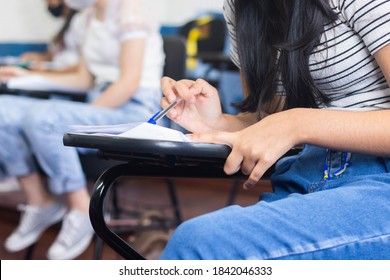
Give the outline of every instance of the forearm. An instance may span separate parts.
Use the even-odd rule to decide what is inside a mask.
[[[76,88],[87,91],[92,88],[93,82],[93,77],[88,68],[83,58],[81,58],[76,72],[69,73],[47,72],[40,74],[53,82],[54,82],[60,85]]]
[[[384,156],[390,156],[390,110],[385,110],[362,112],[310,109],[296,109],[290,110],[294,129],[292,130],[295,145],[302,144],[311,144],[337,150],[366,153]]]
[[[253,124],[257,121],[256,116],[256,114],[252,113],[239,113],[241,114],[233,115],[227,114],[223,114],[219,122],[214,125],[214,129],[216,130],[232,132],[241,130]]]
[[[127,102],[132,98],[139,86],[136,81],[130,82],[123,80],[119,80],[112,84],[94,101],[92,105],[97,106],[108,108],[115,108],[119,107]]]
[[[37,52],[28,52],[21,55],[20,58],[22,61],[39,62],[44,61],[48,61],[52,59],[53,57],[53,56],[52,52],[48,51],[43,53]]]
[[[79,72],[69,73],[62,73],[48,72],[44,72],[39,74],[40,75],[55,83],[60,85],[74,88],[78,88],[78,89],[87,91],[88,90],[92,87],[92,78],[88,76],[83,76],[78,73]]]
[[[60,74],[64,74],[77,73],[79,68],[79,65],[77,64],[70,66],[60,69],[31,69],[30,71],[37,74],[44,74],[49,73]]]

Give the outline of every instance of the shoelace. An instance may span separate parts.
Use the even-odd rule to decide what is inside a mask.
[[[26,232],[31,229],[34,225],[35,218],[39,213],[39,208],[37,207],[24,204],[18,204],[17,206],[17,210],[21,212],[22,212],[22,214],[18,229],[21,232]]]

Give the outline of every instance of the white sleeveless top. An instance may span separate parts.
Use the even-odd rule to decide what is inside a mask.
[[[129,40],[141,38],[145,38],[146,44],[140,87],[156,89],[160,87],[160,81],[162,74],[165,56],[163,50],[162,39],[159,29],[159,25],[148,14],[144,7],[142,0],[109,0],[107,5],[104,22],[97,20],[95,16],[95,7],[90,7],[83,11],[86,29],[82,52],[89,70],[95,76],[95,83],[108,82],[113,82],[119,79],[120,75],[120,47],[122,42]]]

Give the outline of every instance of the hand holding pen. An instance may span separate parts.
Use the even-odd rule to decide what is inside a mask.
[[[182,99],[180,98],[178,98],[166,108],[158,112],[154,115],[148,120],[148,123],[155,124],[157,123],[157,121],[164,117],[167,113],[182,101]]]
[[[161,82],[162,91],[165,98],[161,101],[166,107],[168,103],[173,103],[177,98],[181,98],[184,100],[172,111],[169,114],[170,119],[188,131],[196,133],[204,132],[220,128],[220,121],[224,119],[218,92],[215,87],[212,86],[204,80],[198,78],[196,81],[188,80],[182,80],[176,81],[168,77],[164,77]]]

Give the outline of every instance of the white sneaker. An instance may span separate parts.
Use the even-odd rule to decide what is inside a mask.
[[[55,204],[46,207],[42,207],[27,205],[19,205],[18,209],[22,211],[21,218],[18,226],[13,232],[6,240],[4,245],[6,249],[10,252],[16,252],[24,249],[37,242],[40,237],[45,230],[51,226],[61,221],[64,216],[66,212],[65,207],[60,204],[55,203]]]
[[[86,250],[92,239],[94,235],[94,231],[90,222],[88,215],[80,211],[72,210],[65,216],[63,222],[62,227],[56,239],[52,245],[49,249],[47,255],[49,259],[54,260],[67,260],[74,259]]]

